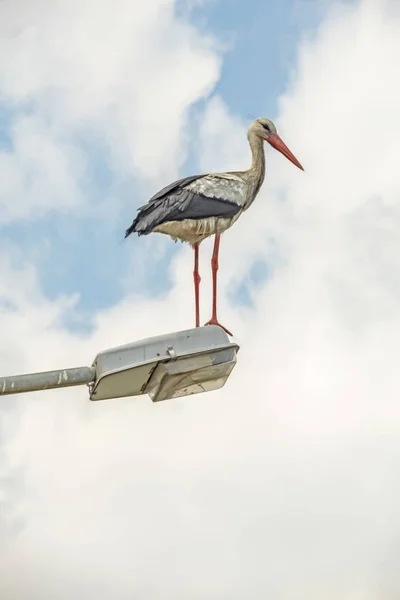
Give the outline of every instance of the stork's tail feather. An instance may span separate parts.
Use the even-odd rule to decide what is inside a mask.
[[[127,229],[126,228],[125,234],[125,238],[126,238],[130,235],[135,232],[135,225],[136,227],[135,221],[134,221],[131,226]]]
[[[146,229],[143,225],[142,219],[140,213],[134,220],[131,225],[125,232],[125,238],[126,238],[133,233],[137,233],[139,236],[144,234],[147,233]]]
[[[138,214],[129,228],[125,231],[125,238],[131,234],[136,233],[140,236],[149,234],[163,219],[162,212],[160,215],[160,208],[162,209],[161,203],[153,204],[148,203],[138,209]]]

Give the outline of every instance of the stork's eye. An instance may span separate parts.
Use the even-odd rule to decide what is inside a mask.
[[[263,128],[268,132],[271,132],[269,125],[267,125],[262,123]]]

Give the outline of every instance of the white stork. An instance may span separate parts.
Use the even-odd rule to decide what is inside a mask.
[[[218,257],[221,234],[233,225],[244,211],[248,209],[255,199],[264,181],[265,169],[264,141],[266,141],[299,168],[304,171],[302,166],[278,135],[275,126],[269,119],[260,118],[253,121],[248,129],[248,139],[252,155],[252,163],[250,168],[244,171],[205,174],[190,176],[174,182],[157,193],[144,205],[138,209],[138,214],[130,227],[126,230],[125,237],[135,232],[140,236],[155,232],[166,234],[176,241],[188,242],[194,250],[194,273],[196,328],[200,324],[199,295],[200,274],[198,270],[199,244],[211,235],[215,235],[214,249],[211,262],[213,282],[212,317],[205,325],[218,325],[230,335],[233,335],[217,321],[217,283]]]

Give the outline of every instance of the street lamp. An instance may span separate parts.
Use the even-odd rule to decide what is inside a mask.
[[[146,394],[155,402],[218,389],[224,385],[236,363],[236,356],[239,349],[238,345],[230,341],[228,335],[218,326],[211,325],[146,339],[102,351],[96,357],[91,367],[81,367],[0,378],[0,395],[4,395],[83,385],[88,385],[90,400],[95,401]]]

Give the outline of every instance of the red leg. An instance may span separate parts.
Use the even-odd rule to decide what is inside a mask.
[[[199,296],[199,286],[201,279],[198,268],[199,258],[199,244],[195,244],[194,249],[194,268],[193,275],[194,279],[195,295],[195,304],[196,324],[196,328],[200,326],[200,319]]]
[[[219,267],[218,260],[219,249],[220,241],[220,235],[216,233],[215,237],[214,248],[211,262],[212,268],[213,289],[212,312],[212,318],[204,325],[216,325],[222,328],[228,335],[233,335],[227,329],[218,322],[217,315],[217,272]]]

